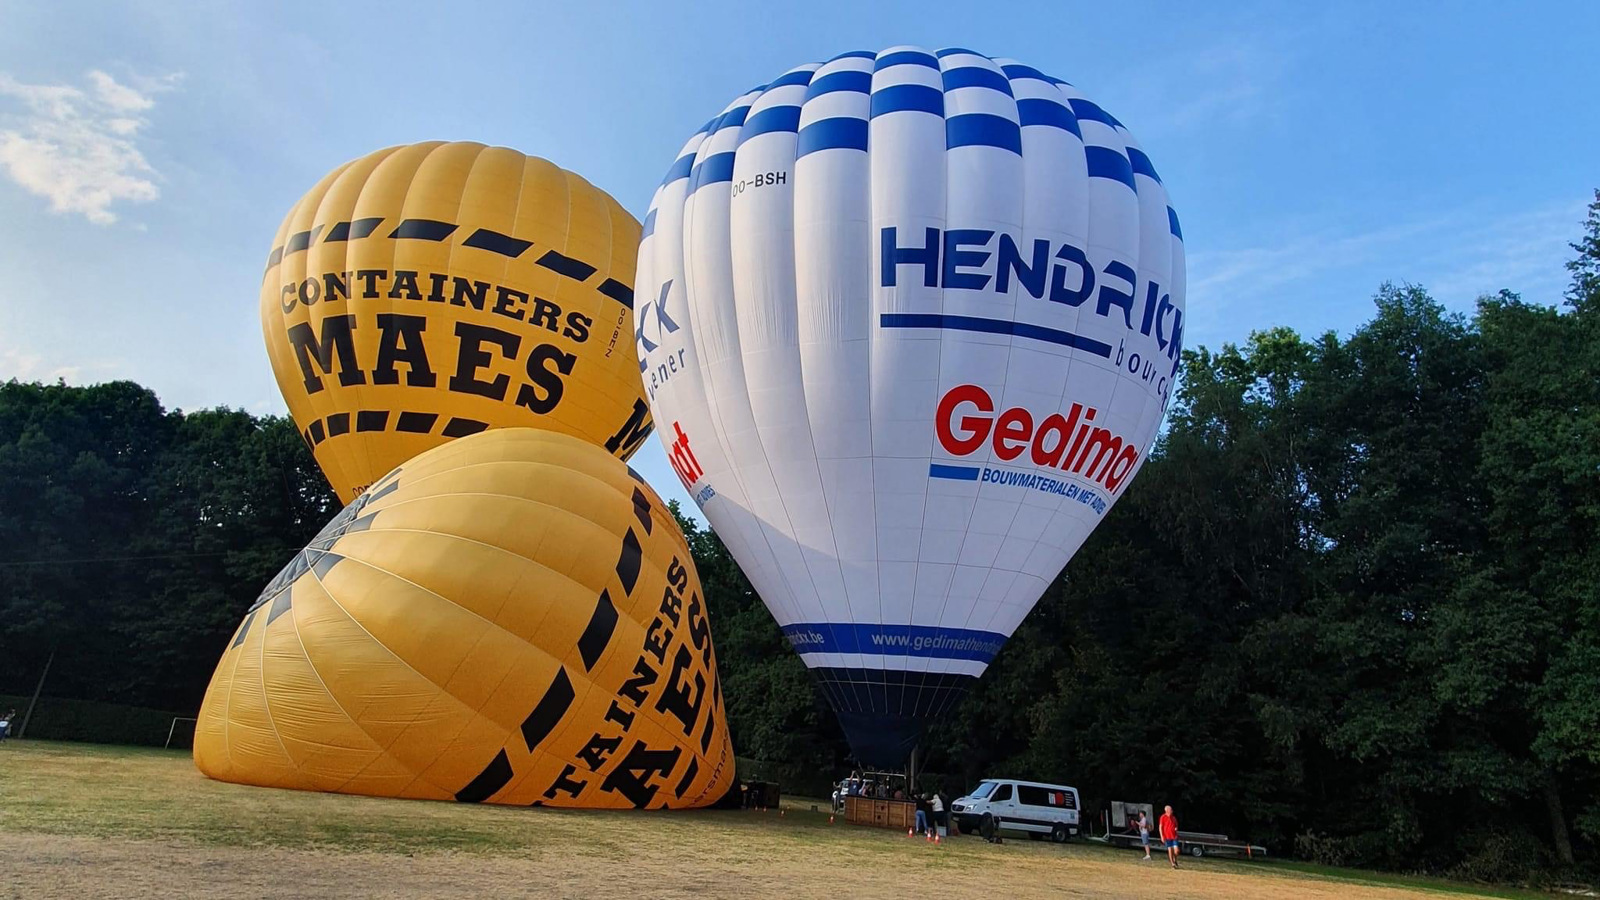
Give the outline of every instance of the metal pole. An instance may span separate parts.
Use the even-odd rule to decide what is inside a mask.
[[[18,739],[22,739],[25,735],[32,714],[41,692],[53,660],[56,651],[53,647],[36,687],[17,733]]]

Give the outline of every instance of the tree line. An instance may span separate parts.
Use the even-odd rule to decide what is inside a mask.
[[[956,791],[995,774],[1074,783],[1090,813],[1112,799],[1174,804],[1188,826],[1227,833],[1321,862],[1438,871],[1482,879],[1528,879],[1593,866],[1600,843],[1600,243],[1600,193],[1575,249],[1565,300],[1549,306],[1506,292],[1480,299],[1471,314],[1450,313],[1417,285],[1384,285],[1371,320],[1346,337],[1267,329],[1242,344],[1188,352],[1165,431],[1138,478],[1035,608],[963,704],[928,736],[926,765]],[[232,410],[166,411],[150,391],[126,382],[80,387],[10,382],[0,386],[0,693],[27,694],[52,658],[47,695],[184,710],[197,708],[216,658],[261,586],[339,507],[291,422]],[[849,749],[800,662],[715,534],[683,519],[706,594],[737,752],[799,771],[843,772]]]

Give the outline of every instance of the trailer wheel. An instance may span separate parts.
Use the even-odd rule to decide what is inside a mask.
[[[1196,858],[1201,858],[1206,854],[1203,846],[1196,844],[1192,844],[1189,848],[1189,854]]]
[[[1067,826],[1057,822],[1053,827],[1051,834],[1052,841],[1056,843],[1065,843],[1069,836]]]

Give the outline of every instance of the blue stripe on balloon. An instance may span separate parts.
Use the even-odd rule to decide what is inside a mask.
[[[947,149],[970,146],[991,146],[1011,151],[1020,155],[1021,151],[1020,125],[1001,116],[990,114],[973,113],[954,116],[946,120]]]
[[[1021,322],[989,318],[939,314],[885,313],[880,315],[880,326],[884,328],[921,328],[1007,335],[1056,344],[1086,351],[1105,358],[1110,358],[1112,348],[1106,343],[1074,333]]]
[[[831,149],[849,149],[867,151],[869,126],[867,120],[849,117],[834,117],[814,122],[800,130],[797,145],[797,158],[819,151]]]
[[[1111,148],[1090,145],[1085,147],[1088,176],[1118,181],[1137,191],[1132,168],[1127,157]]]
[[[750,107],[746,105],[733,108],[722,114],[716,121],[715,130],[719,131],[725,128],[742,126],[749,111]]]
[[[1127,147],[1127,155],[1131,165],[1131,169],[1134,174],[1142,174],[1160,183],[1161,180],[1148,156],[1139,149],[1132,147]]]
[[[703,185],[732,181],[735,153],[729,151],[712,155],[696,165],[691,173],[691,192],[699,190]]]
[[[1181,240],[1183,239],[1178,217],[1174,209],[1168,207],[1169,228],[1172,235]]]
[[[642,224],[641,239],[652,235],[655,227],[658,211],[655,209],[650,209]]]
[[[932,463],[929,468],[930,477],[952,480],[974,481],[978,480],[981,468],[968,466],[955,466]]]
[[[822,653],[917,657],[990,662],[1007,640],[1007,636],[999,633],[954,627],[852,622],[792,623],[781,630],[799,655]]]
[[[968,49],[960,48],[947,48],[936,51],[936,56],[941,59],[948,56],[962,54],[978,56],[988,58],[984,55]]]
[[[900,51],[877,57],[874,66],[874,72],[882,71],[892,66],[906,64],[922,66],[935,69],[939,68],[937,58],[927,52],[906,50]]]
[[[1074,113],[1080,121],[1086,120],[1100,122],[1115,128],[1121,126],[1120,122],[1096,104],[1090,101],[1079,98],[1074,98],[1069,101]]]
[[[877,55],[874,51],[856,50],[842,53],[830,59],[828,62],[852,58],[875,59]]]
[[[968,66],[949,70],[942,72],[942,82],[945,93],[961,88],[978,87],[987,88],[1002,92],[1008,96],[1014,96],[1009,80],[1002,74],[991,69],[975,66]]]
[[[914,84],[902,84],[884,88],[873,93],[871,99],[871,118],[896,112],[911,111],[924,112],[942,116],[944,111],[943,94],[939,89],[924,85]]]
[[[800,116],[800,106],[786,105],[768,108],[749,118],[741,131],[738,143],[741,147],[745,142],[759,135],[775,132],[797,133]]]
[[[1076,116],[1064,104],[1041,98],[1025,98],[1017,101],[1020,124],[1024,126],[1040,125],[1057,128],[1068,131],[1080,138],[1082,137]]]
[[[663,186],[679,179],[688,177],[691,173],[695,157],[695,153],[688,153],[676,160],[662,181]]]
[[[783,86],[802,85],[808,85],[814,73],[812,70],[797,70],[785,74],[768,85],[765,90],[769,91]]]
[[[872,76],[868,71],[847,70],[828,74],[811,82],[806,90],[805,99],[809,100],[827,93],[846,91],[861,93],[870,93]]]
[[[1060,79],[1046,74],[1035,68],[1019,64],[1008,64],[1001,67],[1006,76],[1012,79],[1025,78],[1030,78],[1056,85],[1067,84]]]

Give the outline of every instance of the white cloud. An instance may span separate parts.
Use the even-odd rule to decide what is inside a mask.
[[[72,383],[84,383],[86,374],[93,376],[95,381],[102,380],[118,368],[118,364],[110,361],[95,361],[85,365],[53,365],[47,362],[41,354],[24,352],[11,348],[0,348],[0,381],[15,379],[26,382],[35,381],[50,383],[62,380]]]
[[[158,79],[132,78],[125,84],[99,69],[86,73],[87,86],[25,84],[0,71],[0,169],[23,189],[49,200],[52,212],[82,214],[92,223],[107,225],[117,221],[112,205],[153,201],[158,197],[157,174],[139,148],[137,138],[148,122],[142,115],[154,107],[156,94],[176,87],[181,74]]]

